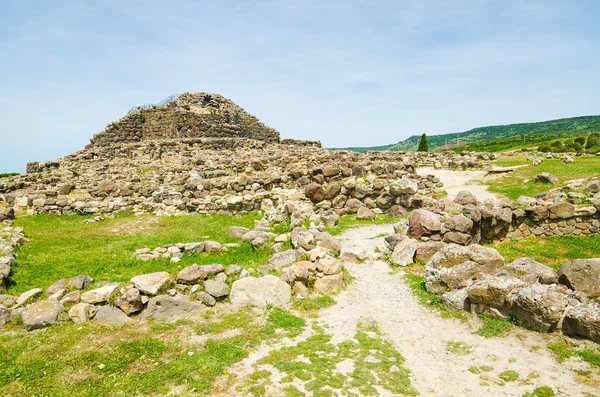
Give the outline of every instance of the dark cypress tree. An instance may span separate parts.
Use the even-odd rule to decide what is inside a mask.
[[[421,140],[418,147],[418,151],[421,152],[428,152],[429,148],[428,147],[428,143],[426,134],[424,133],[421,138]]]

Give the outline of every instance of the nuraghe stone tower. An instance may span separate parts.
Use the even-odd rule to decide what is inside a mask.
[[[128,114],[119,120],[108,125],[104,130],[93,137],[88,148],[125,143],[164,139],[201,138],[205,137],[218,138],[245,138],[263,141],[280,142],[280,136],[278,131],[264,124],[232,101],[218,94],[201,93],[184,93],[175,100],[165,105],[136,110]]]

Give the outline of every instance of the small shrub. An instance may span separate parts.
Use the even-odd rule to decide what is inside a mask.
[[[528,392],[523,395],[523,397],[551,397],[555,396],[555,392],[554,391],[551,387],[547,386],[540,386],[542,387],[538,387],[532,392]]]
[[[519,379],[520,375],[515,371],[511,370],[507,370],[505,371],[504,371],[499,375],[500,379],[501,379],[506,382],[513,382]]]

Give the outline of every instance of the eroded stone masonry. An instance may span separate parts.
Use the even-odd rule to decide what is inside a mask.
[[[234,265],[189,266],[175,276],[162,272],[136,276],[123,286],[108,282],[90,291],[91,278],[82,275],[58,281],[46,290],[49,300],[35,302],[43,291],[38,288],[17,297],[0,295],[0,323],[21,317],[28,330],[60,323],[66,309],[73,321],[125,322],[136,316],[152,317],[194,310],[226,301],[259,307],[288,303],[291,295],[307,296],[312,291],[325,294],[340,291],[344,282],[342,260],[359,261],[374,259],[365,252],[341,252],[339,243],[326,230],[338,224],[340,215],[355,214],[358,219],[374,219],[379,213],[399,219],[379,254],[397,266],[426,261],[425,277],[428,290],[442,296],[446,306],[501,317],[515,314],[523,326],[546,333],[560,328],[569,334],[600,341],[600,306],[592,299],[600,296],[598,259],[569,262],[556,275],[552,269],[527,258],[508,264],[495,250],[478,245],[504,239],[548,235],[584,235],[599,234],[600,181],[568,192],[554,191],[535,197],[521,197],[519,201],[491,200],[482,202],[468,192],[462,192],[453,200],[444,199],[444,186],[437,177],[416,175],[415,168],[484,169],[498,155],[485,153],[425,153],[328,151],[319,142],[280,139],[279,133],[219,94],[184,94],[167,105],[134,111],[96,135],[85,149],[53,162],[29,162],[26,174],[3,179],[0,183],[0,253],[0,289],[5,287],[18,245],[26,241],[22,230],[11,225],[10,219],[21,214],[95,214],[90,223],[119,212],[152,213],[157,215],[234,214],[263,211],[266,217],[253,231],[235,227],[230,232],[257,250],[270,249],[273,255],[268,265],[253,273]],[[139,261],[167,258],[175,263],[184,255],[233,249],[214,241],[198,241],[159,247],[141,247],[133,253]],[[272,222],[291,222],[290,234],[275,235],[270,227]],[[282,250],[288,242],[293,249]]]

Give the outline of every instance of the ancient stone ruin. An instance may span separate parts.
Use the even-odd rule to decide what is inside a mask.
[[[271,249],[273,256],[266,266],[253,273],[238,266],[193,265],[182,270],[176,277],[164,272],[135,276],[124,286],[109,282],[90,291],[91,278],[82,275],[58,281],[46,290],[48,300],[34,302],[43,291],[38,288],[17,297],[4,296],[0,302],[0,322],[21,317],[28,330],[59,323],[65,305],[73,305],[68,312],[73,321],[125,322],[136,316],[153,317],[219,304],[225,300],[263,308],[272,303],[287,304],[292,294],[302,297],[313,291],[325,294],[338,292],[343,286],[343,260],[362,261],[374,258],[363,252],[341,251],[339,243],[326,229],[338,224],[340,215],[355,214],[357,219],[372,219],[382,214],[399,220],[379,253],[397,267],[416,262],[425,263],[426,289],[441,296],[448,307],[501,317],[515,315],[524,327],[544,332],[562,329],[569,334],[600,341],[600,307],[593,301],[600,293],[577,275],[584,271],[598,279],[598,265],[595,259],[565,264],[559,273],[526,257],[507,265],[495,250],[478,245],[509,238],[549,235],[598,235],[600,205],[562,193],[553,192],[535,197],[522,197],[519,201],[495,200],[483,202],[468,192],[461,192],[453,201],[444,199],[444,186],[436,176],[416,174],[415,168],[424,166],[449,169],[485,169],[497,155],[486,153],[434,153],[329,151],[318,142],[280,139],[279,133],[218,94],[186,93],[166,105],[136,109],[92,138],[86,149],[52,162],[29,162],[26,174],[3,179],[0,185],[0,220],[6,222],[0,231],[0,288],[4,287],[12,266],[16,265],[15,249],[26,240],[22,230],[11,226],[10,218],[24,214],[94,214],[91,223],[120,212],[163,215],[265,213],[264,221],[253,230],[235,228],[229,231],[256,250]],[[168,259],[176,263],[182,256],[233,249],[216,241],[196,241],[157,247],[140,247],[132,254],[139,260]],[[270,227],[270,223],[290,222],[292,233],[275,235]],[[293,249],[283,250],[284,243],[290,243]]]

